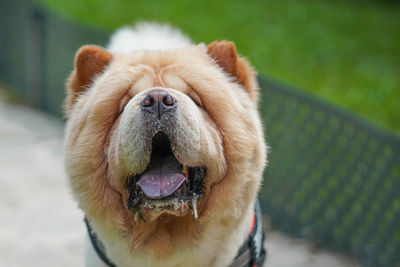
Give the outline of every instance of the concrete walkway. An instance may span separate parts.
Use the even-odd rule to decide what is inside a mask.
[[[63,165],[62,138],[63,125],[59,120],[24,106],[7,103],[4,99],[4,92],[0,90],[0,266],[14,267],[37,266],[44,267],[83,266],[83,243],[85,232],[84,225],[82,220],[83,216],[68,191],[67,181]],[[358,266],[344,257],[326,251],[313,249],[310,243],[293,239],[273,230],[267,234],[266,246],[268,250],[268,260],[266,266],[271,267],[290,267],[295,266],[314,267]]]

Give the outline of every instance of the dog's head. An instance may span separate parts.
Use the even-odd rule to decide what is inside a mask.
[[[257,110],[258,89],[255,73],[246,60],[238,56],[234,44],[225,40],[207,45],[201,45],[168,51],[138,51],[127,54],[112,54],[96,46],[85,46],[77,52],[74,70],[67,83],[66,114],[68,120],[65,140],[67,168],[73,191],[86,215],[106,231],[112,232],[118,229],[131,239],[132,247],[152,243],[148,240],[157,233],[158,244],[167,235],[179,239],[198,234],[199,227],[211,220],[239,220],[247,206],[254,200],[265,161],[265,148],[261,125]]]

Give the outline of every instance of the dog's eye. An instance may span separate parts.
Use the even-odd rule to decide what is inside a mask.
[[[121,100],[119,109],[120,113],[122,112],[129,101],[132,97],[128,94],[126,94]]]
[[[198,107],[203,108],[202,102],[200,98],[196,95],[189,95],[189,96],[191,99]]]
[[[198,107],[202,107],[199,102],[198,103],[195,99],[191,98],[191,99]]]

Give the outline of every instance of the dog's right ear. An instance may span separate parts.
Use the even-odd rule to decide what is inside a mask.
[[[65,100],[64,107],[67,115],[71,110],[76,100],[77,96],[88,88],[93,81],[96,75],[102,73],[113,57],[113,55],[107,51],[97,46],[89,45],[80,48],[76,54],[75,61],[75,68],[69,77],[66,84],[67,92],[67,96]]]

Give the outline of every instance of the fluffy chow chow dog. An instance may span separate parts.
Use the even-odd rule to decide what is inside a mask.
[[[163,26],[143,25],[134,29],[122,29],[113,37],[108,50],[95,46],[84,46],[76,53],[75,68],[67,81],[67,96],[65,103],[67,122],[65,138],[66,166],[73,194],[84,212],[92,231],[101,243],[102,251],[115,266],[229,266],[233,261],[239,249],[248,237],[266,158],[266,147],[257,105],[259,91],[255,72],[246,60],[238,55],[233,42],[217,41],[210,44],[193,45],[177,31]],[[88,243],[86,262],[88,266],[104,266]]]

